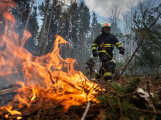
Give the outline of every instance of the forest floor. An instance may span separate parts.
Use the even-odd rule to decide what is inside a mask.
[[[159,79],[158,79],[151,77],[147,78],[149,77],[139,77],[141,80],[141,82],[136,86],[143,89],[144,91],[152,93],[150,94],[153,95],[160,94],[161,92],[161,78]],[[134,77],[129,77],[131,78],[127,77],[129,78],[125,77],[121,77],[121,79],[117,81],[123,88],[127,88],[126,87],[133,78],[136,78]],[[107,92],[108,90],[108,93],[112,92],[113,90],[111,86],[111,82],[113,81],[107,82],[109,81],[105,82],[105,80],[101,79],[99,82],[100,85],[106,89]]]
[[[147,78],[145,77],[140,77],[141,82],[136,86],[134,87],[138,87],[141,88],[146,92],[148,93],[148,90],[150,93],[152,98],[157,96],[157,101],[152,101],[158,103],[154,105],[156,107],[156,111],[158,112],[156,116],[155,115],[153,112],[153,109],[150,109],[147,104],[147,106],[141,106],[140,108],[136,105],[137,106],[135,110],[135,111],[139,111],[143,112],[143,114],[139,116],[140,120],[146,120],[150,119],[156,120],[161,118],[161,79],[156,79],[152,77]],[[42,114],[36,114],[40,117],[38,118],[52,119],[57,120],[61,119],[66,120],[80,120],[87,106],[85,103],[84,105],[80,106],[71,106],[69,110],[65,113],[61,111],[63,111],[63,107],[61,106],[57,106],[56,108],[52,108],[47,110],[42,110]],[[118,120],[118,118],[124,120],[131,120],[131,118],[130,117],[126,117],[126,114],[122,113],[122,115],[119,114],[121,114],[119,110],[114,111],[114,109],[110,117],[109,116],[106,109],[107,105],[103,105],[92,103],[91,104],[87,114],[85,118],[85,120]],[[118,94],[111,86],[111,82],[113,81],[107,82],[109,81],[106,82],[102,79],[101,79],[98,84],[102,86],[101,87],[105,88],[106,91],[102,92],[101,94],[105,96],[114,97]],[[135,78],[129,78],[123,77],[118,81],[117,82],[124,88],[126,88],[129,83],[130,79],[131,80]],[[143,103],[139,101],[135,102],[137,101],[133,102],[136,104],[141,104]],[[139,118],[134,115],[132,119],[136,120]],[[31,119],[36,119],[35,116],[30,116]],[[121,103],[120,101],[120,105],[125,103]],[[104,102],[103,104],[108,104]],[[116,103],[117,107],[118,109],[118,105]],[[119,116],[115,118],[114,116]],[[112,98],[111,101],[109,102],[112,102]],[[115,105],[112,106],[115,107]],[[132,111],[131,114],[133,114]],[[122,108],[123,110],[123,105]]]
[[[135,111],[137,111],[142,112],[137,115],[140,115],[140,120],[150,120],[148,119],[159,120],[161,117],[161,79],[157,79],[152,77],[147,78],[145,77],[140,77],[141,82],[136,86],[133,87],[141,88],[146,92],[151,94],[152,102],[153,104],[154,102],[154,109],[155,107],[156,111],[147,106],[149,105],[138,107],[138,105],[135,106]],[[47,109],[40,109],[36,111],[29,115],[23,117],[23,120],[47,120],[51,119],[58,120],[80,120],[87,107],[87,106],[86,102],[84,105],[78,106],[71,106],[67,112],[64,112],[64,108],[60,105],[51,107]],[[85,120],[117,120],[118,118],[122,120],[128,120],[135,119],[133,120],[139,119],[134,115],[130,115],[134,117],[129,117],[128,112],[124,112],[123,104],[124,104],[122,99],[122,101],[120,100],[121,101],[113,105],[113,107],[117,107],[116,111],[115,112],[113,108],[110,110],[114,112],[108,113],[107,107],[109,107],[110,108],[108,103],[104,102],[102,106],[98,103],[91,103],[89,109],[85,118]],[[111,99],[110,101],[106,100],[109,102],[113,102],[114,98],[120,93],[116,91],[111,87],[111,82],[113,81],[108,82],[110,81],[105,82],[102,78],[98,84],[103,88],[106,90],[102,92],[98,95],[102,95],[107,97]],[[115,82],[119,83],[121,85],[123,89],[126,88],[130,81],[135,78],[129,78],[123,77],[119,80]],[[138,104],[140,104],[140,101],[136,101],[132,103]],[[128,97],[128,96],[133,94],[129,94],[125,95],[127,99]],[[119,97],[118,99],[117,97],[117,101],[119,101]],[[133,112],[129,112],[132,114],[133,114]],[[129,111],[129,108],[126,110]],[[109,114],[111,114],[110,116],[109,118]],[[110,104],[114,104],[113,103],[110,103]],[[119,117],[114,117],[117,116]]]

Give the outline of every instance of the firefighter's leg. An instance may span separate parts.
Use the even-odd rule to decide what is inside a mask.
[[[113,65],[114,67],[112,73],[113,71],[113,75],[116,71],[116,65],[113,61]]]
[[[109,59],[107,55],[105,54],[99,54],[99,56],[102,62],[102,73],[105,80],[109,80],[112,79],[110,70],[109,69]]]
[[[107,61],[105,61],[103,66],[105,70],[104,69],[105,73],[104,71],[103,76],[105,80],[105,81],[110,80],[112,79],[112,75],[110,70],[109,69],[109,62]]]
[[[116,64],[115,63],[110,61],[109,64],[109,68],[112,74],[114,74],[116,69]]]

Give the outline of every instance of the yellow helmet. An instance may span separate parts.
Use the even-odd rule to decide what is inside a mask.
[[[111,28],[111,25],[107,22],[106,22],[102,24],[101,28],[102,32],[104,27],[108,27]]]

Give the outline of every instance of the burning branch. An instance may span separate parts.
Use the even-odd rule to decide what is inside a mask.
[[[48,72],[50,76],[51,81],[53,84],[57,83],[53,81],[52,76],[50,71],[48,71]]]

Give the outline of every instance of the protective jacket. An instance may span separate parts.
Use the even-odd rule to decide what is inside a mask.
[[[114,44],[118,49],[122,48],[122,46],[118,40],[115,36],[109,33],[107,34],[108,33],[103,33],[97,37],[93,43],[92,47],[92,51],[93,53],[95,52],[96,54],[97,50],[97,46],[98,48],[98,53],[104,53],[108,56],[110,60],[113,58],[113,54]]]

